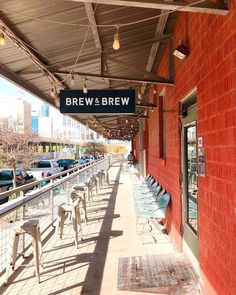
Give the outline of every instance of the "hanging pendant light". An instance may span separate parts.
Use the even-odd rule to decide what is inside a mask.
[[[3,46],[6,44],[6,40],[4,32],[1,32],[0,35],[0,45]]]
[[[83,91],[84,94],[87,94],[88,92],[87,86],[86,83],[86,78],[84,78]]]
[[[119,26],[115,27],[117,28],[117,30],[114,36],[113,47],[114,50],[119,50],[120,49],[120,45],[119,30]]]

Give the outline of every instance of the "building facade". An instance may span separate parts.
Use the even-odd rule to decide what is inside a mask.
[[[144,142],[141,149],[140,141],[141,137],[139,133],[132,143],[139,160],[145,150],[146,172],[152,174],[171,195],[171,202],[165,222],[166,227],[178,249],[185,252],[191,261],[200,278],[202,294],[210,295],[214,294],[227,295],[236,294],[236,150],[236,0],[231,3],[230,13],[226,16],[219,16],[196,13],[179,13],[175,27],[174,38],[177,47],[180,41],[184,39],[187,33],[190,51],[188,56],[182,60],[174,57],[174,86],[158,87],[158,107],[149,116],[144,125]],[[168,49],[166,47],[157,75],[168,76]],[[150,89],[149,100],[153,99],[154,92]]]

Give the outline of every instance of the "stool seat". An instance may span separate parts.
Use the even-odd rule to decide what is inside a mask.
[[[31,235],[33,239],[32,244],[34,251],[34,255],[36,274],[38,278],[38,282],[40,282],[40,274],[39,263],[43,266],[42,261],[42,249],[41,236],[40,231],[39,220],[35,219],[30,219],[32,220],[23,220],[19,221],[14,224],[10,234],[11,236],[11,240],[12,246],[10,243],[10,260],[7,266],[6,273],[5,281],[5,285],[7,284],[9,276],[10,268],[14,270],[16,261],[18,247],[19,241],[19,236],[22,234],[29,234]]]
[[[15,226],[14,224],[13,230],[18,231],[22,231],[22,233],[28,230],[32,230],[31,229],[38,226],[39,224],[39,220],[29,220],[25,221],[19,221]]]
[[[81,184],[74,186],[73,189],[82,191],[86,191],[87,189],[87,185],[85,183],[81,183]]]

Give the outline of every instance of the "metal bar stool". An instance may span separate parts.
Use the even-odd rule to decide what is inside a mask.
[[[40,263],[43,267],[42,258],[42,251],[41,236],[40,231],[39,220],[32,220],[34,219],[25,221],[23,220],[18,222],[14,225],[12,229],[11,234],[12,247],[10,247],[10,260],[6,270],[6,273],[5,284],[7,284],[9,276],[10,269],[11,267],[14,271],[17,256],[17,252],[19,241],[19,236],[22,234],[29,234],[31,235],[33,239],[32,244],[34,251],[35,269],[39,284],[40,282],[40,269],[39,265]]]
[[[93,173],[92,177],[93,185],[94,189],[95,187],[96,194],[98,197],[98,182],[99,182],[97,173]]]
[[[70,193],[70,195],[71,201],[74,202],[74,201],[79,199],[82,203],[84,213],[85,217],[85,224],[87,224],[88,219],[87,215],[86,198],[86,193],[87,189],[83,186],[75,186],[73,189],[75,190]],[[82,196],[79,194],[82,193]]]
[[[109,175],[107,169],[106,171],[103,169],[101,169],[102,180],[102,184],[104,187],[104,182],[108,183],[106,184],[109,185]]]
[[[86,195],[86,192],[88,197],[88,202],[90,202],[90,198],[92,198],[92,180],[90,177],[87,181],[87,182],[80,183],[72,188],[79,191],[84,191]]]
[[[65,202],[59,205],[58,208],[58,215],[56,224],[55,237],[55,244],[57,239],[57,235],[60,225],[60,238],[62,239],[63,232],[64,226],[65,221],[70,214],[72,217],[73,228],[76,248],[77,247],[78,249],[78,221],[80,225],[81,235],[81,241],[83,240],[82,231],[81,219],[80,212],[80,200],[77,200],[73,202]]]
[[[103,172],[100,170],[98,170],[97,172],[98,178],[98,182],[99,188],[100,190],[103,186]]]

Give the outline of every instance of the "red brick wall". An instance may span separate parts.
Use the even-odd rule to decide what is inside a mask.
[[[166,109],[178,109],[179,102],[191,91],[196,87],[197,91],[198,131],[198,136],[202,136],[206,155],[206,177],[199,177],[199,258],[203,281],[202,286],[203,294],[236,295],[236,197],[236,0],[232,0],[231,5],[231,12],[226,16],[221,16],[193,13],[187,14],[189,18],[188,28],[190,47],[190,54],[186,60],[175,59],[175,87],[166,87]],[[167,229],[172,235],[178,247],[181,248],[181,192],[179,182],[181,148],[180,144],[179,119],[178,113],[167,113],[167,141],[166,160],[159,159],[158,109],[151,114],[148,124],[149,141],[148,158],[149,170],[171,194],[172,201],[167,220]],[[186,13],[179,13],[175,29],[175,47],[184,38]],[[157,74],[167,75],[167,50],[161,64],[161,69]]]
[[[148,120],[145,120],[144,135],[144,148],[146,151],[146,167],[147,171],[149,169],[148,162],[148,147],[149,143],[148,128]]]

